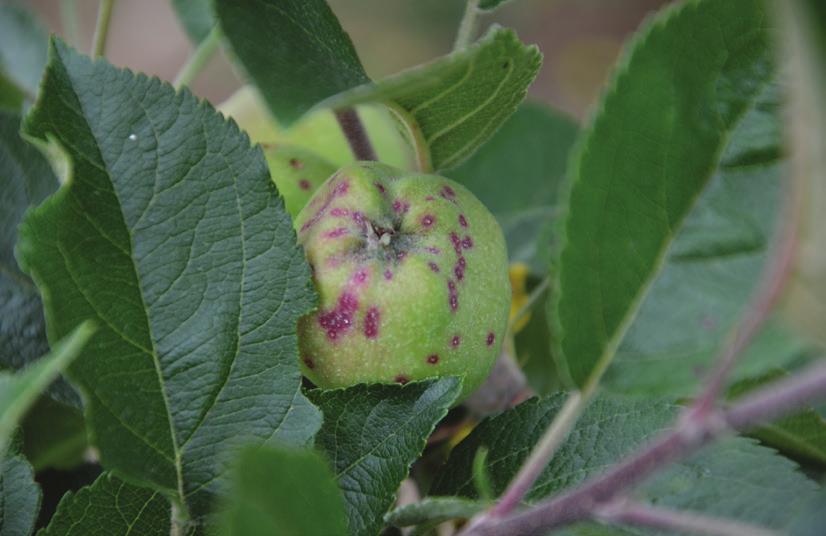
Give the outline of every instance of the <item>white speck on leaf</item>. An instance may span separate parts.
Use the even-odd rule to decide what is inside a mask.
[[[135,141],[137,140],[137,136],[133,133],[128,136],[128,139],[131,141]]]

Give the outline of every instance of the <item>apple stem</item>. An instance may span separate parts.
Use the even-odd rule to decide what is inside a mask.
[[[335,115],[344,135],[347,140],[356,159],[360,161],[377,161],[378,159],[356,110],[352,107],[340,109],[335,111]]]

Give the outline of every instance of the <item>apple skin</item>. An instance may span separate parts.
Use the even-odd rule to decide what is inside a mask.
[[[304,207],[318,187],[326,181],[336,170],[336,166],[309,150],[291,145],[277,144],[262,146],[268,165],[271,177],[285,201],[285,206],[294,221],[300,210]]]
[[[449,375],[464,376],[462,399],[477,389],[486,378],[499,353],[507,322],[511,298],[506,247],[500,226],[483,204],[463,186],[440,176],[402,171],[378,162],[360,162],[342,168],[321,186],[295,220],[299,243],[303,245],[320,298],[318,311],[299,320],[299,347],[303,373],[320,388],[338,388],[360,383],[398,383]]]
[[[338,167],[356,161],[332,111],[325,109],[313,111],[288,128],[282,128],[270,114],[262,98],[252,86],[244,86],[217,107],[223,114],[234,119],[243,130],[247,132],[253,142],[273,145],[286,144],[303,148],[311,151]],[[414,169],[414,157],[411,147],[400,132],[395,120],[387,109],[380,105],[357,106],[359,115],[380,161],[405,169]]]

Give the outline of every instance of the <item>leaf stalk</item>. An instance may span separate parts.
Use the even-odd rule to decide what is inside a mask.
[[[109,29],[113,9],[115,0],[100,0],[91,52],[93,58],[99,57],[104,55]]]

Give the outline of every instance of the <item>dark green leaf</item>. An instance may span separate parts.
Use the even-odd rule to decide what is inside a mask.
[[[495,10],[502,5],[512,0],[481,0],[478,5],[478,9],[485,11],[491,11]]]
[[[438,380],[411,383],[404,386],[394,385],[358,385],[347,389],[323,391],[317,390],[308,393],[309,398],[322,409],[325,421],[316,437],[316,446],[326,453],[332,463],[336,478],[343,493],[350,534],[358,535],[375,535],[382,528],[382,517],[392,505],[399,485],[407,475],[410,465],[421,453],[428,437],[437,423],[454,403],[461,392],[461,381],[457,378],[449,377]]]
[[[548,271],[548,265],[540,263],[536,257],[539,232],[553,217],[559,187],[566,169],[569,154],[578,129],[572,121],[546,106],[538,103],[525,102],[502,125],[500,129],[466,161],[446,175],[468,187],[491,211],[503,227],[511,261],[528,263],[534,273],[544,276]]]
[[[172,4],[175,11],[188,36],[193,43],[198,44],[207,36],[214,26],[215,22],[212,11],[211,0],[172,0]]]
[[[225,484],[226,458],[234,445],[280,440],[290,444],[306,444],[319,426],[319,412],[301,395],[295,332],[296,320],[314,305],[309,269],[296,243],[290,220],[268,174],[264,157],[235,126],[186,91],[176,93],[169,85],[79,55],[60,41],[54,41],[41,101],[26,120],[26,132],[35,137],[53,139],[67,150],[75,168],[71,182],[24,218],[19,246],[20,262],[43,291],[49,338],[61,336],[83,318],[94,318],[101,327],[87,352],[70,368],[70,377],[85,389],[87,425],[104,467],[161,490],[199,516]]]
[[[663,506],[741,520],[778,529],[788,526],[818,486],[803,476],[792,462],[746,438],[730,438],[708,447],[692,457],[672,465],[645,482],[633,492],[636,498]],[[599,474],[671,426],[677,414],[677,407],[662,402],[601,397],[592,402],[527,495],[526,500],[531,503],[577,484],[591,476]],[[550,398],[530,400],[513,409],[484,421],[461,443],[455,448],[431,491],[436,495],[457,494],[472,498],[477,497],[472,481],[473,454],[481,445],[489,448],[488,467],[495,493],[501,494],[556,414],[567,396],[561,394]]]
[[[3,3],[0,6],[0,103],[12,109],[18,109],[23,100],[33,100],[38,92],[38,86],[47,57],[47,33],[31,13],[22,7],[11,4]]]
[[[417,503],[405,505],[397,508],[385,515],[384,520],[390,525],[397,527],[404,527],[428,523],[440,523],[448,520],[462,518],[467,519],[486,508],[486,503],[455,497],[428,497]]]
[[[0,371],[0,460],[15,429],[25,414],[51,382],[78,356],[95,331],[90,322],[84,322],[67,334],[65,338],[55,343],[51,352],[15,374]]]
[[[235,470],[234,483],[226,511],[222,513],[222,534],[229,536],[307,535],[330,536],[347,534],[345,510],[341,494],[326,461],[316,451],[263,447],[243,452]]]
[[[37,471],[49,468],[69,470],[83,462],[85,452],[88,445],[85,424],[82,413],[78,408],[54,401],[47,397],[42,397],[29,412],[22,424],[23,434],[23,452]]]
[[[371,102],[388,102],[415,133],[416,143],[425,154],[419,154],[420,166],[440,170],[458,165],[488,140],[514,111],[524,98],[528,87],[535,77],[541,64],[541,55],[536,47],[523,44],[512,30],[497,28],[475,44],[425,65],[417,67],[375,83],[358,87],[325,101],[323,105],[336,108]]]
[[[759,439],[766,444],[772,446],[789,455],[826,466],[826,420],[813,409],[808,408],[796,414],[778,420],[772,423],[753,430],[750,435]],[[787,375],[783,370],[776,370],[758,377],[740,381],[731,387],[728,394],[730,399],[736,399],[757,388],[761,387]]]
[[[235,54],[260,92],[276,119],[289,126],[317,103],[335,94],[367,82],[367,78],[350,38],[343,30],[334,14],[324,0],[214,0],[217,16],[223,31]]]
[[[729,194],[729,181],[752,182],[763,176],[762,187],[775,181],[777,150],[772,138],[773,115],[762,108],[762,101],[773,101],[770,41],[764,2],[756,0],[699,0],[668,7],[634,40],[572,162],[570,195],[564,228],[552,318],[559,324],[557,332],[563,360],[574,382],[580,386],[607,368],[641,305],[656,284],[689,293],[695,303],[700,291],[676,273],[656,280],[668,260],[682,264],[682,273],[696,274],[698,261],[732,260],[714,282],[714,293],[722,287],[727,307],[713,304],[723,312],[738,311],[760,265],[743,265],[751,255],[759,254],[765,246],[761,227],[753,228],[755,221],[768,220],[765,212],[741,214],[730,207],[717,208],[709,198],[704,212],[693,216],[694,230],[685,221],[703,195],[743,196],[743,189]],[[672,318],[681,311],[677,297],[666,302],[649,296],[651,313]],[[663,331],[694,339],[705,319],[702,315]],[[695,232],[713,227],[728,226],[723,236],[699,236]],[[721,332],[730,325],[732,318],[711,316]],[[725,288],[725,275],[739,279],[737,289]],[[687,362],[682,357],[669,361],[668,367]],[[652,332],[646,325],[639,337],[650,337]],[[679,233],[683,241],[679,249],[673,244]],[[723,270],[710,262],[705,270]],[[700,306],[696,303],[688,312],[693,314]],[[643,366],[657,356],[647,356]]]
[[[42,494],[39,485],[35,482],[33,469],[24,456],[18,454],[0,457],[0,536],[26,536],[31,534],[39,511]]]
[[[2,192],[0,199],[0,369],[19,369],[48,352],[48,344],[45,333],[45,324],[40,297],[31,279],[20,271],[14,258],[14,249],[17,238],[18,225],[26,209],[39,203],[56,190],[58,182],[48,162],[38,150],[26,143],[19,135],[20,117],[14,114],[0,111],[0,185]],[[48,394],[56,400],[79,406],[80,399],[68,383],[61,379],[49,387]]]
[[[103,473],[94,483],[81,489],[75,493],[67,493],[61,500],[56,511],[47,528],[38,532],[38,536],[108,536],[133,534],[144,536],[168,536],[170,532],[170,504],[159,492],[127,484],[109,473]]]

